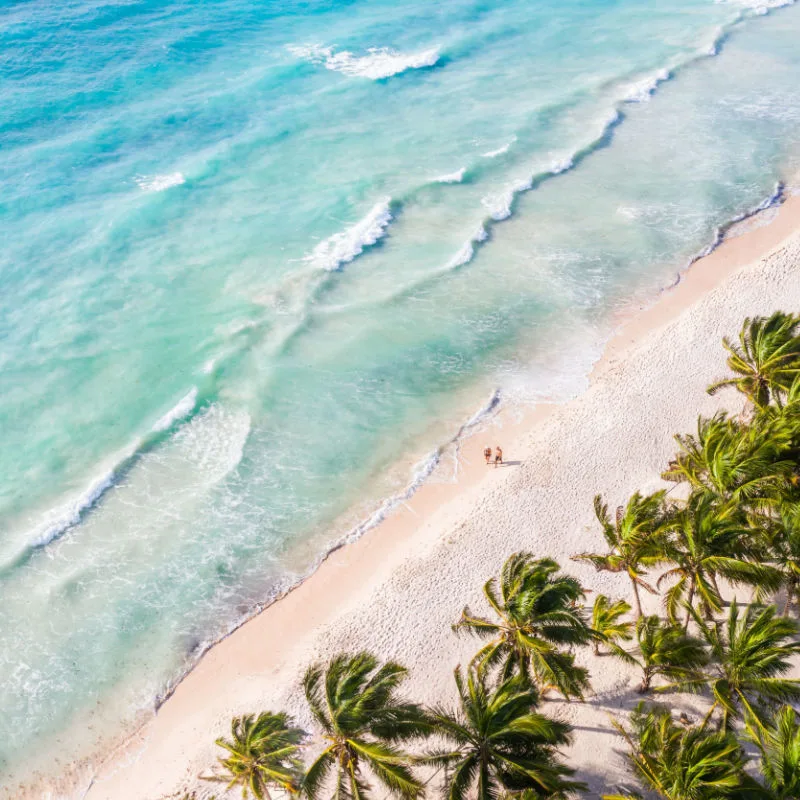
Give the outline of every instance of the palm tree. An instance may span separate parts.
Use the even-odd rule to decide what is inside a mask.
[[[475,797],[479,800],[494,800],[502,793],[516,796],[523,792],[534,798],[562,798],[586,787],[569,779],[574,772],[559,760],[558,748],[571,741],[571,727],[566,723],[551,719],[534,711],[538,698],[535,688],[519,674],[505,679],[493,688],[483,669],[470,668],[465,677],[457,667],[455,677],[459,700],[458,707],[455,711],[440,707],[433,709],[431,715],[437,731],[445,741],[447,749],[428,755],[427,762],[445,768],[446,800],[464,800]]]
[[[293,795],[299,791],[302,777],[302,763],[298,756],[299,747],[306,734],[301,729],[294,727],[291,718],[284,713],[263,712],[256,717],[251,714],[232,719],[230,740],[221,737],[216,740],[216,744],[228,751],[229,755],[219,761],[227,774],[209,779],[228,783],[228,789],[236,785],[242,786],[242,796],[246,798],[250,792],[258,800],[270,799],[270,786]]]
[[[783,613],[788,614],[793,602],[800,604],[800,501],[782,503],[775,514],[761,518],[770,554],[775,566],[782,574],[786,597]]]
[[[723,345],[729,354],[727,363],[734,376],[713,383],[708,389],[709,394],[713,394],[723,387],[733,386],[745,395],[755,407],[765,408],[773,398],[779,405],[782,393],[786,392],[794,377],[800,373],[800,338],[797,334],[800,317],[775,311],[770,317],[746,318],[739,334],[739,345],[734,344],[727,337],[723,338]]]
[[[638,617],[643,616],[639,591],[639,586],[654,595],[658,592],[643,579],[646,574],[645,568],[653,566],[660,562],[659,536],[666,521],[663,505],[665,491],[660,491],[648,496],[643,496],[637,492],[629,500],[625,507],[618,507],[613,522],[609,514],[607,505],[603,504],[600,494],[594,498],[595,515],[600,523],[609,549],[607,554],[584,553],[574,556],[573,560],[585,560],[593,564],[598,571],[625,572],[630,577]]]
[[[596,598],[593,606],[592,623],[592,628],[597,635],[594,640],[593,647],[595,655],[600,655],[600,643],[605,642],[613,649],[618,648],[621,641],[630,641],[633,636],[633,623],[629,621],[620,620],[632,610],[630,604],[623,600],[610,601],[607,596],[600,594]]]
[[[711,662],[702,676],[676,680],[670,688],[681,690],[710,689],[713,700],[704,723],[704,727],[718,708],[721,712],[720,726],[728,730],[732,718],[739,718],[745,714],[758,725],[764,725],[764,711],[768,706],[800,699],[800,681],[783,677],[791,667],[791,658],[800,651],[800,643],[794,638],[800,630],[800,625],[792,619],[778,616],[775,606],[762,607],[752,604],[746,607],[742,615],[735,599],[729,610],[728,620],[721,622],[706,622],[693,610],[692,614],[710,651]]]
[[[661,474],[663,479],[675,482],[688,482],[692,488],[713,493],[722,501],[767,505],[777,497],[786,485],[794,466],[787,450],[791,443],[791,428],[781,419],[758,418],[758,424],[746,425],[729,418],[725,412],[718,412],[713,418],[698,418],[697,435],[687,434],[674,436],[680,449],[666,471]]]
[[[684,728],[675,724],[668,710],[640,704],[631,716],[632,733],[615,721],[615,727],[627,742],[630,750],[627,760],[632,772],[647,789],[665,800],[716,800],[727,797],[743,798],[745,791],[759,788],[754,780],[744,772],[746,759],[735,737],[727,732],[710,733],[699,727]],[[603,795],[603,800],[632,800],[638,796],[629,794]]]
[[[696,594],[699,598],[704,612],[708,616],[722,609],[722,599],[717,583],[718,575],[735,584],[747,584],[765,589],[777,589],[781,582],[781,575],[775,568],[745,559],[758,557],[760,553],[752,541],[751,533],[735,504],[720,506],[713,495],[704,492],[691,495],[686,505],[675,514],[670,525],[671,535],[664,546],[664,561],[674,566],[661,575],[656,583],[659,589],[664,582],[675,581],[665,595],[665,603],[669,619],[676,622],[679,607],[686,606],[685,628],[689,626],[690,610]]]
[[[631,654],[620,650],[613,653],[629,662],[637,664],[644,672],[638,691],[643,694],[649,691],[654,678],[660,677],[673,681],[699,678],[699,669],[707,663],[708,655],[702,641],[684,632],[681,627],[662,620],[656,615],[641,617],[636,625],[637,652]]]
[[[369,796],[370,786],[364,774],[367,769],[386,791],[404,800],[412,800],[420,795],[423,787],[410,768],[413,757],[400,748],[398,744],[429,735],[431,725],[422,707],[399,698],[397,689],[407,674],[406,668],[394,662],[380,663],[375,656],[367,652],[352,654],[339,654],[326,665],[316,664],[307,669],[304,679],[305,695],[313,717],[321,729],[326,746],[308,769],[303,784],[304,793],[312,799],[317,798],[331,772],[335,772],[335,785],[332,797],[338,800],[363,800]]]
[[[473,665],[488,668],[499,665],[503,681],[516,673],[536,682],[543,691],[554,687],[566,697],[582,697],[588,686],[588,671],[576,665],[572,654],[558,648],[586,644],[594,637],[578,601],[584,597],[583,589],[576,579],[561,572],[558,564],[550,559],[535,560],[529,552],[513,554],[504,564],[499,579],[493,577],[484,585],[484,596],[499,619],[495,621],[474,615],[466,606],[461,617],[453,627],[456,632],[466,632],[490,641],[480,649],[473,659]]]
[[[784,705],[776,713],[773,721],[765,727],[747,720],[747,735],[756,745],[760,752],[760,771],[767,787],[769,800],[796,800],[800,795],[800,726],[796,712],[790,705]]]

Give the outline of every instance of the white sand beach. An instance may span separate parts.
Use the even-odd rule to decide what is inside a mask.
[[[466,604],[482,610],[481,587],[513,551],[524,550],[556,559],[591,591],[631,599],[627,577],[595,572],[591,566],[570,561],[571,555],[604,546],[592,509],[592,496],[601,492],[613,508],[636,490],[651,491],[664,485],[658,476],[674,451],[673,433],[693,430],[698,414],[710,414],[722,406],[737,411],[741,401],[732,389],[710,398],[705,386],[726,372],[721,336],[737,333],[745,316],[800,309],[800,196],[787,199],[775,221],[730,240],[695,265],[648,309],[632,309],[593,374],[588,391],[562,406],[542,406],[520,418],[503,409],[490,426],[462,443],[458,483],[424,485],[411,501],[355,543],[333,553],[313,576],[208,652],[149,722],[101,767],[78,795],[91,800],[157,800],[193,788],[199,799],[220,793],[220,786],[198,780],[216,763],[215,738],[228,730],[232,715],[285,708],[311,731],[298,681],[309,662],[343,651],[366,648],[410,667],[407,693],[420,701],[449,700],[454,694],[452,670],[475,652],[475,640],[456,638],[450,627]],[[618,739],[607,718],[638,702],[636,671],[608,657],[594,657],[586,647],[578,657],[590,669],[593,691],[585,703],[544,702],[544,712],[561,714],[575,725],[575,742],[566,756],[596,796],[626,776]],[[483,465],[482,448],[502,444],[507,464],[498,470]],[[673,698],[674,706],[696,718],[699,700],[682,694]]]

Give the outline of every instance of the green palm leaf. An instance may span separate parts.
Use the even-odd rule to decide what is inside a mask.
[[[539,693],[523,677],[516,676],[492,686],[484,671],[472,668],[465,674],[458,668],[454,674],[460,703],[454,710],[438,707],[430,713],[438,731],[448,749],[431,752],[425,759],[429,763],[447,767],[445,778],[446,795],[453,800],[464,800],[468,797],[496,798],[501,795],[531,792],[533,798],[566,798],[584,787],[570,779],[573,772],[559,758],[558,749],[571,741],[571,729],[569,725],[534,712]]]
[[[625,507],[618,507],[613,521],[599,494],[594,500],[595,514],[601,525],[603,534],[609,549],[608,554],[584,553],[576,555],[572,559],[587,561],[600,571],[626,572],[631,581],[638,618],[643,615],[639,592],[640,587],[655,595],[655,590],[644,581],[645,569],[661,562],[661,550],[660,537],[668,519],[664,507],[665,492],[661,491],[644,497],[637,492],[630,499]]]
[[[782,394],[786,393],[795,376],[800,372],[800,340],[797,335],[800,319],[795,315],[776,312],[767,318],[759,317],[745,319],[738,338],[738,346],[725,337],[722,344],[729,353],[727,364],[734,376],[717,381],[707,389],[711,395],[723,387],[733,386],[741,392],[757,407],[764,408],[773,398],[780,404]]]
[[[566,696],[582,697],[588,685],[588,672],[575,664],[573,655],[564,649],[586,644],[595,637],[579,602],[584,596],[583,589],[575,578],[561,572],[558,564],[550,559],[535,560],[530,553],[516,553],[505,562],[499,577],[490,579],[484,586],[484,596],[498,619],[490,619],[475,615],[467,606],[459,620],[453,627],[456,632],[470,634],[489,641],[473,658],[472,664],[485,670],[497,667],[503,680],[518,674],[538,684],[542,690],[553,687]]]
[[[415,800],[422,792],[422,784],[412,771],[413,756],[399,747],[399,743],[426,736],[431,732],[431,722],[421,707],[401,698],[398,691],[408,671],[396,662],[381,662],[371,653],[361,652],[354,654],[339,654],[327,664],[312,665],[305,674],[304,689],[309,707],[327,743],[326,749],[309,768],[302,786],[305,795],[314,800],[320,797],[331,775],[335,771],[334,797],[344,800],[369,800],[371,787],[369,775],[391,794],[403,800]]]
[[[220,737],[215,743],[227,751],[229,755],[219,760],[225,774],[211,778],[211,780],[226,782],[229,788],[237,785],[242,787],[242,796],[247,797],[249,793],[260,800],[268,798],[270,786],[294,795],[299,789],[302,776],[302,763],[298,756],[299,748],[305,734],[302,730],[293,726],[290,717],[283,713],[263,712],[256,717],[252,714],[234,718],[231,724],[231,739]]]

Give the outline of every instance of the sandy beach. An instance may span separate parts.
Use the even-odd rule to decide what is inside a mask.
[[[148,723],[84,783],[77,796],[93,800],[158,800],[191,788],[201,798],[224,795],[218,786],[198,779],[215,765],[214,739],[228,730],[232,715],[285,708],[310,730],[298,681],[308,663],[343,650],[368,649],[406,664],[412,673],[406,691],[422,703],[452,698],[452,668],[470,658],[476,642],[456,638],[450,627],[466,603],[482,610],[481,586],[513,551],[524,550],[556,559],[592,591],[630,599],[627,580],[569,560],[575,553],[602,547],[602,536],[593,516],[592,497],[599,492],[615,507],[637,489],[648,492],[665,485],[658,476],[674,450],[673,433],[693,430],[698,414],[711,414],[722,406],[737,411],[741,402],[733,391],[707,396],[705,386],[726,372],[720,337],[736,334],[745,316],[800,309],[800,196],[789,197],[773,221],[729,240],[693,266],[648,308],[630,308],[593,372],[588,390],[575,400],[560,406],[543,405],[522,414],[503,408],[489,425],[460,444],[458,481],[427,484],[377,528],[331,555],[313,576],[209,651]],[[635,671],[615,660],[593,656],[587,647],[578,656],[591,672],[593,692],[585,703],[545,702],[545,711],[559,713],[575,725],[575,742],[567,757],[595,796],[625,776],[618,740],[606,716],[628,709],[638,701]],[[497,470],[483,465],[482,448],[497,444],[503,447],[507,464]],[[685,695],[674,697],[674,706],[696,717],[698,700]],[[64,796],[57,787],[38,797]]]

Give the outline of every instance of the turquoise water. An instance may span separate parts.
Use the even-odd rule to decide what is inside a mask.
[[[577,389],[614,316],[633,296],[665,286],[686,261],[713,242],[717,226],[765,201],[800,171],[800,6],[771,2],[596,0],[422,3],[418,2],[80,2],[31,1],[0,6],[0,226],[0,471],[0,766],[8,786],[33,770],[32,754],[59,750],[55,770],[151,703],[203,648],[277,591],[307,572],[319,554],[380,497],[412,479],[412,465],[447,436],[496,389],[507,402],[568,395]]]

